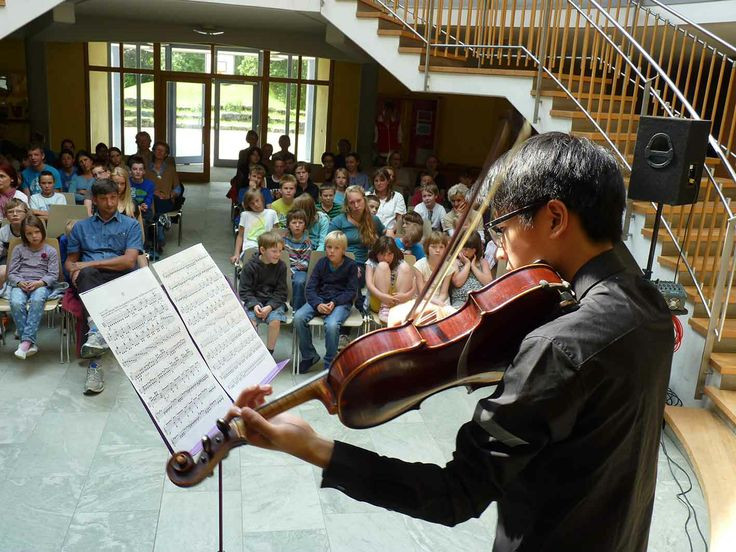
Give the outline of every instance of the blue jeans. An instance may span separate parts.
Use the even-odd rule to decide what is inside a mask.
[[[340,305],[335,307],[331,313],[324,317],[325,327],[325,337],[326,351],[324,359],[324,368],[329,368],[337,352],[340,328],[349,315],[351,310],[350,305]],[[318,354],[313,345],[311,333],[308,322],[316,316],[322,316],[309,303],[305,303],[296,313],[293,321],[299,341],[299,347],[302,360],[317,359]]]
[[[298,311],[306,302],[305,291],[307,276],[306,271],[297,271],[292,273],[292,307],[294,312]]]
[[[29,341],[34,344],[37,342],[37,332],[43,315],[45,302],[50,293],[50,287],[43,286],[29,293],[16,286],[11,288],[10,298],[11,314],[20,335],[21,341]]]

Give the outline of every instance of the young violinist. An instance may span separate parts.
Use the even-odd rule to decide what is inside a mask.
[[[244,419],[249,443],[284,451],[322,468],[322,486],[336,488],[353,498],[432,522],[453,525],[478,516],[495,500],[498,505],[498,521],[493,548],[494,552],[579,550],[645,552],[654,501],[659,438],[674,343],[671,316],[661,296],[624,255],[620,255],[625,194],[622,177],[613,154],[592,142],[558,132],[534,136],[502,161],[491,205],[490,231],[498,247],[497,255],[512,270],[543,259],[569,281],[580,305],[528,333],[506,368],[503,384],[478,404],[471,420],[459,428],[453,459],[443,467],[392,459],[318,434],[302,419],[285,413],[266,420],[253,410],[272,392],[269,386],[246,387],[229,413]],[[495,353],[488,350],[489,367]]]

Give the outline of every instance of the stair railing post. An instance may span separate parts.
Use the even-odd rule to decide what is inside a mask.
[[[543,0],[544,3],[543,8],[542,17],[540,21],[541,27],[540,52],[539,51],[535,102],[533,119],[533,123],[536,124],[539,119],[539,111],[541,100],[541,94],[542,78],[546,61],[547,41],[549,12],[551,0]]]
[[[644,82],[644,89],[642,97],[642,103],[640,111],[640,117],[648,116],[651,92],[651,86],[655,77],[651,77]],[[633,201],[627,198],[623,229],[623,240],[630,238],[630,225],[633,212]]]
[[[425,35],[426,41],[424,66],[424,91],[427,92],[429,85],[429,76],[430,54],[430,45],[432,41],[431,37],[432,31],[432,22],[434,14],[434,0],[429,0],[428,21],[425,21]]]
[[[714,347],[716,336],[720,342],[722,334],[728,307],[728,299],[731,290],[726,291],[726,279],[731,271],[730,282],[733,278],[733,272],[736,267],[733,266],[734,242],[736,227],[736,217],[730,217],[727,224],[719,270],[714,290],[704,348],[699,370],[695,393],[695,399],[701,399],[704,391],[705,381],[709,368],[710,357]]]

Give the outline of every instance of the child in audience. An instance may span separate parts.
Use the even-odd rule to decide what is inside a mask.
[[[54,175],[48,171],[41,171],[39,178],[39,185],[42,192],[32,195],[29,202],[29,206],[33,214],[44,219],[48,218],[49,205],[66,205],[66,199],[63,194],[55,191],[54,186],[55,186]]]
[[[414,276],[413,269],[403,260],[403,254],[398,248],[393,238],[386,236],[381,236],[376,242],[370,252],[365,266],[366,272],[366,286],[369,293],[368,297],[370,310],[378,315],[380,322],[388,323],[389,309],[394,306],[407,301],[415,295]]]
[[[366,196],[367,206],[372,216],[377,216],[377,213],[380,206],[380,200],[376,195],[370,194]]]
[[[335,201],[336,187],[333,182],[325,182],[320,185],[320,200],[317,206],[318,211],[326,214],[331,221],[342,213],[342,206]]]
[[[310,194],[303,193],[294,200],[294,209],[301,209],[306,213],[307,219],[307,226],[306,230],[311,242],[313,249],[317,251],[324,251],[325,240],[330,226],[330,218],[324,213],[317,211],[315,203]]]
[[[361,160],[359,154],[356,152],[350,152],[345,158],[345,167],[348,172],[349,186],[358,185],[367,190],[371,184],[371,180],[365,173],[361,172],[361,168],[360,166]]]
[[[23,221],[21,225],[22,244],[15,247],[8,265],[7,277],[8,283],[11,287],[10,296],[11,314],[14,320],[21,341],[14,355],[22,360],[36,353],[38,349],[36,342],[38,328],[43,316],[45,302],[53,285],[59,279],[59,260],[56,249],[45,243],[46,232],[44,223],[37,216],[29,215]]]
[[[237,237],[235,243],[234,254],[230,258],[231,263],[236,263],[245,251],[249,248],[258,246],[258,241],[260,236],[278,226],[279,219],[277,213],[272,209],[265,209],[263,201],[263,196],[259,190],[248,190],[245,195],[243,202],[243,211],[240,215]]]
[[[421,245],[421,241],[423,237],[424,229],[424,223],[422,218],[415,212],[410,212],[403,215],[402,227],[402,231],[400,236],[394,238],[396,244],[400,251],[411,254],[418,260],[425,258],[425,252]]]
[[[281,180],[285,173],[285,161],[280,158],[272,160],[272,174],[266,179],[266,187],[271,191],[273,199],[278,199],[281,197],[280,190]]]
[[[345,192],[347,188],[349,180],[349,175],[347,169],[343,168],[339,168],[335,170],[333,181],[335,185],[335,197],[334,202],[338,205],[343,205],[345,201]]]
[[[341,325],[349,315],[358,289],[358,269],[356,263],[345,255],[348,243],[347,237],[340,231],[332,231],[327,235],[325,243],[325,256],[316,263],[306,288],[306,302],[294,315],[294,328],[298,335],[301,358],[298,368],[299,373],[306,373],[320,359],[313,345],[311,332],[308,323],[315,316],[324,316],[326,351],[323,366],[328,369],[337,352]]]
[[[428,220],[431,226],[432,230],[442,230],[442,219],[446,214],[446,210],[442,205],[438,203],[439,195],[439,190],[436,184],[430,183],[423,186],[421,190],[421,202],[415,206],[414,211],[420,215],[423,219]]]
[[[451,279],[450,294],[451,306],[457,309],[463,306],[467,300],[469,292],[477,290],[490,283],[493,278],[490,266],[483,256],[483,249],[481,239],[477,232],[473,232],[468,239],[456,262],[456,269]]]
[[[146,169],[145,168],[145,163],[142,157],[138,156],[133,156],[130,160],[130,168],[131,172],[130,181],[131,192],[135,202],[139,207],[143,220],[148,224],[153,223],[154,211],[153,207],[155,184],[150,180],[145,178]]]
[[[422,202],[422,191],[427,185],[432,184],[436,184],[430,174],[426,172],[420,172],[419,174],[418,183],[411,198],[410,199],[410,203],[413,208]]]
[[[61,178],[63,192],[68,192],[73,178],[77,175],[77,169],[75,163],[74,154],[72,150],[68,149],[65,149],[61,151],[59,158],[59,174]]]
[[[271,204],[271,208],[278,214],[279,224],[281,228],[286,228],[286,216],[293,207],[297,184],[294,176],[286,173],[281,179],[281,185],[280,190],[281,194],[281,198],[275,201]]]
[[[266,323],[268,327],[267,346],[269,352],[272,356],[280,330],[280,323],[286,321],[287,281],[287,268],[284,262],[280,259],[284,244],[283,240],[277,231],[270,231],[261,234],[258,238],[259,255],[248,260],[243,268],[239,289],[239,295],[249,318],[255,327],[260,323]]]
[[[15,198],[10,198],[5,205],[5,215],[10,223],[0,227],[0,288],[4,284],[6,279],[7,257],[8,250],[11,239],[21,237],[21,226],[22,222],[28,214],[28,206],[22,200]]]
[[[415,271],[417,288],[418,292],[421,293],[433,271],[437,268],[442,258],[450,239],[448,235],[439,231],[434,231],[423,241],[423,246],[427,256],[417,261],[413,267]],[[448,274],[440,284],[438,278],[429,293],[430,303],[436,306],[445,306],[449,307],[449,288],[453,271]]]
[[[312,248],[312,243],[306,231],[308,216],[302,209],[296,208],[290,211],[287,216],[287,233],[284,237],[284,249],[288,252],[292,280],[292,307],[295,312],[306,302],[305,289]]]
[[[261,165],[255,165],[250,168],[249,173],[248,189],[255,190],[259,190],[263,197],[265,207],[269,209],[273,201],[273,197],[270,190],[265,185],[265,179],[266,173],[265,168]]]

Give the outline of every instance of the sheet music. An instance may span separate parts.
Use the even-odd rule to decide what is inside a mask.
[[[226,279],[202,244],[198,244],[156,263],[154,269],[185,323],[211,371],[232,398],[236,399],[244,387],[269,380],[279,369],[249,320],[239,300],[235,295]]]
[[[129,378],[173,450],[187,450],[215,425],[216,420],[227,412],[231,401],[210,371],[190,338],[180,318],[149,268],[142,268],[81,294],[81,298],[121,367]]]

